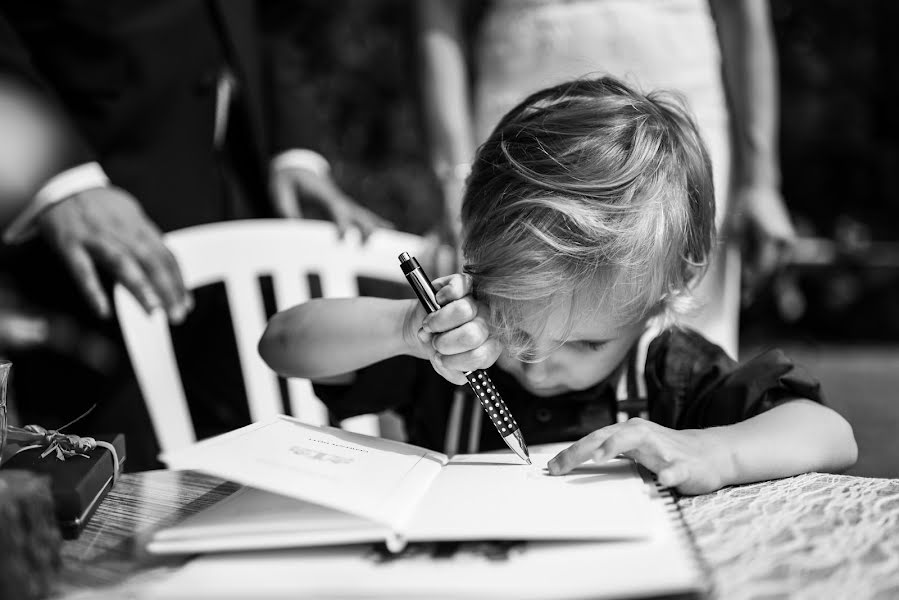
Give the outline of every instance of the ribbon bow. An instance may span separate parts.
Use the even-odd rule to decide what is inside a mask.
[[[102,440],[98,441],[92,437],[61,433],[63,429],[79,421],[92,411],[97,405],[93,405],[90,409],[70,422],[55,430],[49,430],[39,425],[32,424],[23,427],[7,426],[7,440],[27,444],[15,453],[35,448],[45,448],[41,455],[42,459],[54,453],[57,459],[63,461],[73,456],[89,458],[88,454],[99,446],[109,450],[113,463],[113,484],[118,479],[120,464],[114,444]]]
[[[38,447],[46,448],[41,455],[42,459],[55,452],[57,459],[65,461],[67,457],[78,456],[88,458],[88,453],[96,448],[98,443],[94,438],[62,433],[58,430],[49,430],[39,425],[32,424],[20,428],[10,427],[10,438],[22,442],[30,443],[29,448]]]

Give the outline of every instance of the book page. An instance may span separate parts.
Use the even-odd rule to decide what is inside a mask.
[[[350,432],[336,428],[311,426],[289,417],[281,416],[271,420],[254,424],[163,455],[161,459],[173,468],[198,470],[263,490],[303,500],[360,516],[393,528],[420,500],[447,460],[446,456],[416,446]]]
[[[367,547],[220,554],[198,557],[163,581],[153,582],[134,596],[154,599],[183,598],[187,589],[191,599],[296,598],[436,599],[547,600],[579,598],[608,599],[660,597],[703,598],[706,583],[690,546],[683,541],[663,503],[655,501],[646,516],[653,534],[649,539],[573,542],[552,542],[432,544],[413,546],[399,557],[386,558]]]
[[[545,465],[561,448],[532,448],[532,465],[524,465],[510,453],[496,454],[456,455],[443,469],[402,531],[409,541],[438,540],[478,540],[501,539],[545,540],[626,539],[644,538],[650,536],[650,498],[635,465],[630,459],[616,459],[602,464],[586,463],[565,476],[549,476]]]
[[[377,524],[368,519],[309,502],[249,487],[244,487],[220,502],[188,517],[176,525],[152,532],[145,546],[148,552],[156,554],[171,554],[299,547],[316,545],[386,541],[394,534],[386,526]]]

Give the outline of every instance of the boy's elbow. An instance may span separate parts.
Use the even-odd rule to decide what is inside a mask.
[[[856,462],[858,458],[858,447],[851,424],[842,416],[834,412],[835,421],[831,435],[834,451],[833,462],[831,470],[837,472],[843,471],[853,466]]]
[[[287,355],[286,349],[289,342],[286,329],[280,323],[279,315],[275,315],[268,323],[257,345],[257,350],[260,356],[267,365],[273,370],[281,375],[285,375],[284,370],[283,357]]]
[[[857,462],[858,456],[858,449],[857,442],[850,424],[844,420],[846,431],[846,441],[844,453],[844,465],[841,470],[845,470],[853,466]]]

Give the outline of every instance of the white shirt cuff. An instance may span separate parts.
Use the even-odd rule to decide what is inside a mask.
[[[3,232],[3,241],[9,244],[23,241],[35,233],[35,219],[44,211],[58,203],[74,195],[87,190],[109,185],[109,179],[98,162],[91,162],[82,164],[64,171],[51,178],[40,188],[31,201],[17,216]]]
[[[271,170],[276,171],[288,168],[300,168],[308,170],[320,176],[327,176],[330,172],[330,166],[327,160],[320,154],[314,151],[306,149],[292,149],[283,152],[275,156],[271,162]]]

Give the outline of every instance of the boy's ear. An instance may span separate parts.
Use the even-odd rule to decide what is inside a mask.
[[[705,273],[707,269],[707,265],[699,265],[687,263],[684,267],[684,281],[690,289],[696,286],[701,278]]]

